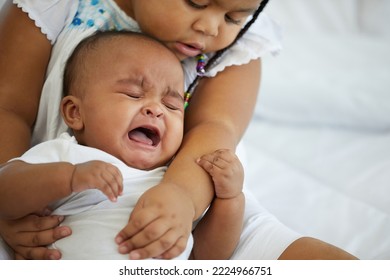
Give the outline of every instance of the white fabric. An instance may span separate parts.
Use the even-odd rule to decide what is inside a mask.
[[[328,1],[316,0],[271,1],[268,12],[283,25],[285,35],[283,52],[277,57],[264,57],[262,86],[255,114],[244,140],[248,151],[248,163],[246,175],[248,185],[262,204],[284,224],[305,235],[313,236],[338,246],[363,259],[390,259],[390,106],[390,42],[388,34],[390,23],[389,0],[332,0]]]
[[[243,141],[241,141],[237,147],[236,153],[240,160],[246,173],[245,174],[244,185],[243,192],[245,196],[245,207],[243,225],[243,229],[241,234],[239,243],[231,259],[236,260],[276,260],[289,245],[303,235],[283,225],[279,220],[263,207],[259,203],[252,190],[262,187],[257,182],[253,182],[247,179],[247,171],[249,168],[249,154]]]
[[[390,103],[386,101],[389,95],[390,81],[390,54],[390,28],[390,1],[377,0],[373,1],[337,0],[323,1],[297,0],[292,2],[288,1],[276,1],[270,5],[269,13],[279,20],[285,30],[284,43],[284,50],[278,59],[265,58],[264,82],[257,112],[261,118],[278,122],[285,122],[303,125],[320,125],[344,127],[349,129],[386,130],[390,129]]]
[[[128,259],[128,255],[118,253],[118,247],[114,240],[115,236],[127,223],[130,214],[140,196],[147,190],[160,182],[167,167],[161,167],[151,171],[144,171],[128,167],[124,163],[112,156],[102,151],[77,144],[75,138],[63,133],[60,138],[42,143],[30,149],[19,159],[31,163],[40,163],[64,161],[76,164],[92,160],[101,160],[112,164],[118,167],[122,173],[124,186],[123,193],[115,203],[109,201],[105,195],[98,190],[93,189],[70,195],[51,205],[54,214],[62,215],[66,217],[62,224],[71,227],[72,235],[54,243],[52,247],[60,249],[63,259]],[[191,235],[186,250],[176,259],[188,259],[194,241]]]
[[[390,45],[390,39],[379,38],[354,34],[349,35],[313,34],[309,36],[298,34],[288,33],[285,37],[285,49],[278,59],[268,58],[263,59],[265,66],[263,87],[256,113],[260,117],[271,121],[310,126],[316,125],[383,131],[390,129],[390,102],[387,102],[389,96],[390,82],[390,57],[389,53]]]
[[[296,240],[303,235],[295,232],[280,222],[275,216],[270,214],[270,212],[260,205],[257,199],[250,190],[246,189],[244,190],[245,198],[245,208],[243,228],[240,238],[240,240],[230,260],[277,260],[283,251]],[[257,183],[255,187],[260,187]]]
[[[390,13],[390,1],[386,0],[331,0],[325,1],[313,0],[296,0],[292,1],[284,0],[274,1],[267,7],[267,12],[274,18],[289,32],[297,32],[309,36],[313,34],[343,34],[347,35],[356,34],[363,34],[371,36],[390,36],[389,26],[390,20],[388,16]]]

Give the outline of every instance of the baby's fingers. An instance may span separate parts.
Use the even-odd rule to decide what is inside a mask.
[[[102,178],[104,183],[102,185],[100,189],[111,201],[116,201],[118,196],[122,194],[123,193],[123,189],[122,176],[120,172],[115,166],[109,165],[107,168],[107,172],[103,172],[101,175]]]
[[[212,174],[215,172],[215,169],[222,169],[226,168],[231,161],[231,156],[226,152],[229,150],[218,150],[214,152],[209,154],[206,154],[199,158],[197,161],[198,164],[209,173]]]
[[[88,189],[97,189],[103,192],[111,201],[116,201],[117,196],[122,194],[123,190],[123,180],[122,175],[119,169],[115,166],[111,164],[101,161],[90,161],[80,164],[76,164],[72,175],[71,186],[73,192],[79,192]]]

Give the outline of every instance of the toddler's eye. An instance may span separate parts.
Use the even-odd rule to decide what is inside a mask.
[[[203,9],[207,7],[207,4],[202,4],[204,3],[201,3],[206,1],[202,1],[198,0],[198,1],[187,0],[187,3],[192,7],[198,9]]]
[[[234,24],[239,25],[243,22],[242,21],[241,19],[235,19],[232,17],[228,15],[225,15],[225,18],[226,22]]]

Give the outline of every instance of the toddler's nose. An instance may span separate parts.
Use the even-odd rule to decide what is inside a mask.
[[[204,15],[195,22],[193,26],[195,30],[201,32],[206,35],[215,37],[218,35],[219,25],[219,19],[215,16],[210,16]]]

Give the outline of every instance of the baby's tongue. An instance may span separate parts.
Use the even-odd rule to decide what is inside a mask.
[[[149,145],[153,145],[153,141],[142,131],[138,130],[133,130],[129,132],[129,138],[134,141],[142,143]]]

